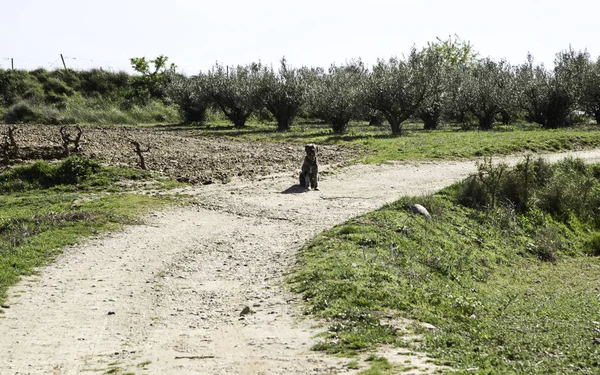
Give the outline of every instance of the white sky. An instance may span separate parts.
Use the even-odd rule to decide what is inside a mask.
[[[227,1],[157,0],[0,0],[1,19],[0,46],[0,68],[10,68],[10,57],[14,58],[15,68],[32,69],[39,67],[53,69],[62,67],[59,54],[65,55],[67,67],[78,69],[100,68],[131,72],[129,58],[143,56],[151,60],[160,54],[167,55],[186,75],[209,69],[216,61],[228,65],[243,64],[258,61],[276,66],[283,55],[292,66],[316,66],[327,67],[332,63],[340,64],[350,59],[359,57],[370,66],[378,59],[406,54],[412,46],[423,47],[438,36],[444,39],[453,33],[471,43],[481,56],[498,60],[504,58],[514,64],[522,63],[529,51],[537,61],[551,66],[556,53],[569,47],[579,50],[587,49],[594,60],[600,55],[600,26],[597,22],[600,11],[600,0],[545,1],[529,0],[506,0],[490,2],[482,0],[446,0],[402,1],[380,0],[357,1],[319,0],[290,1],[280,0]]]

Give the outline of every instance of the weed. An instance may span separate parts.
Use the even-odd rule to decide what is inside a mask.
[[[390,374],[393,367],[386,358],[374,355],[370,355],[364,360],[370,364],[370,368],[359,372],[360,375],[381,375]]]

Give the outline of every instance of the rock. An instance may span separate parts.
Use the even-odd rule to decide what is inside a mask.
[[[240,313],[240,316],[243,316],[248,314],[252,311],[251,310],[249,306],[245,306]]]
[[[431,216],[427,209],[423,206],[419,204],[415,204],[411,206],[410,205],[410,210],[414,213],[415,213],[419,214],[423,216],[428,220],[432,217]]]
[[[117,314],[113,311],[109,311],[107,315],[114,315]]]

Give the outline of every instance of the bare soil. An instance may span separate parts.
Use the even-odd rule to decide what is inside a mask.
[[[176,126],[167,126],[159,128],[119,127],[107,127],[85,126],[81,140],[82,155],[100,160],[107,165],[137,167],[140,162],[131,141],[138,141],[143,151],[150,147],[150,151],[142,153],[148,170],[165,174],[184,182],[207,184],[219,182],[225,182],[237,177],[249,179],[298,168],[302,160],[303,144],[294,144],[238,141],[224,138],[199,136],[196,131]],[[62,140],[59,132],[60,126],[46,125],[18,125],[18,131],[15,137],[24,159],[18,163],[33,159],[53,159],[62,157]],[[341,166],[363,155],[364,151],[354,147],[330,146],[324,145],[319,148],[320,163],[324,165]],[[67,131],[73,138],[78,133],[74,127],[67,127]],[[0,125],[0,134],[7,134],[8,125]]]
[[[253,165],[261,160],[255,144],[160,133],[147,140],[174,157],[181,170],[200,179],[242,173],[228,178],[229,183],[186,187],[180,192],[193,195],[194,205],[152,213],[143,225],[130,226],[121,231],[89,239],[65,251],[55,263],[40,270],[39,275],[25,278],[9,291],[8,305],[0,316],[0,374],[95,374],[112,373],[163,374],[356,374],[345,366],[351,360],[328,357],[309,349],[319,339],[314,336],[326,329],[326,322],[315,322],[302,317],[302,305],[297,296],[286,291],[283,280],[294,266],[298,250],[315,235],[354,216],[373,210],[404,195],[425,195],[465,177],[476,169],[473,161],[382,165],[356,165],[338,168],[353,156],[352,150],[323,147],[323,172],[319,191],[304,191],[296,186],[302,148],[294,145],[262,145],[281,157],[279,161]],[[119,130],[104,145],[87,143],[89,150],[110,163],[127,162],[109,146],[135,134],[141,143],[150,135],[137,129]],[[401,349],[384,348],[384,355],[395,363],[415,367],[406,373],[425,374],[437,370],[424,356]],[[196,170],[194,160],[212,160],[217,169],[219,158],[244,161],[244,167],[227,172]],[[568,154],[600,162],[600,149]],[[98,128],[96,132],[110,134],[110,130]],[[186,154],[184,162],[174,156]],[[566,155],[562,154],[549,156],[552,160]],[[245,175],[244,168],[254,171]]]

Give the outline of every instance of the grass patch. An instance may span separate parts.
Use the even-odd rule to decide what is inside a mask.
[[[384,357],[374,355],[371,355],[364,360],[370,364],[370,368],[359,372],[358,375],[384,375],[393,373],[393,367],[388,360]]]
[[[83,238],[111,229],[117,229],[123,225],[137,223],[138,217],[150,209],[170,202],[170,198],[151,196],[122,191],[118,184],[133,176],[142,179],[152,179],[150,175],[136,175],[134,171],[102,167],[98,165],[94,172],[90,170],[65,180],[64,170],[73,162],[68,159],[59,164],[53,165],[42,162],[11,169],[0,174],[0,304],[5,301],[7,288],[18,281],[20,276],[34,274],[37,267],[47,264],[60,254],[65,246],[73,245]],[[95,165],[93,161],[78,159],[81,165]]]
[[[178,110],[174,105],[167,105],[156,99],[150,101],[145,105],[132,104],[128,105],[122,100],[115,100],[96,98],[87,98],[80,95],[64,97],[59,106],[35,101],[22,101],[9,108],[2,108],[0,114],[6,123],[32,123],[59,124],[69,123],[103,125],[112,125],[165,124],[181,122]]]
[[[362,161],[368,163],[382,163],[392,160],[430,160],[471,158],[494,155],[508,155],[523,152],[539,153],[565,151],[600,147],[600,134],[597,126],[583,126],[550,130],[542,128],[534,124],[522,124],[510,126],[499,125],[490,131],[467,130],[462,126],[448,124],[432,131],[422,130],[422,124],[405,124],[402,137],[393,137],[388,126],[377,127],[357,122],[349,124],[348,133],[341,135],[334,134],[326,123],[301,121],[288,132],[276,132],[276,124],[264,123],[253,123],[242,129],[236,129],[226,122],[220,121],[213,121],[203,125],[184,127],[197,130],[199,135],[228,137],[241,139],[280,142],[330,144],[339,144],[359,146],[371,151]]]
[[[536,198],[520,213],[509,205],[476,208],[460,205],[460,197],[469,186],[466,181],[429,197],[403,198],[376,211],[354,219],[318,236],[302,250],[298,266],[289,280],[292,291],[302,293],[307,313],[326,319],[329,325],[323,341],[313,349],[342,354],[374,349],[380,344],[407,345],[393,324],[394,317],[400,316],[435,325],[433,332],[415,324],[413,330],[424,335],[424,341],[413,349],[426,351],[441,363],[452,366],[460,373],[476,368],[475,373],[488,374],[524,373],[533,374],[595,373],[600,365],[600,346],[593,343],[600,334],[600,259],[588,255],[598,236],[597,215],[588,215],[587,208],[549,212],[535,205]],[[560,185],[568,179],[563,175],[574,163],[566,162],[556,167],[550,180]],[[424,205],[433,217],[429,221],[409,209],[415,202]],[[532,197],[542,196],[555,187],[540,184],[539,190],[530,191]],[[600,183],[597,175],[588,189],[600,193]],[[583,173],[589,178],[598,167],[590,165]]]

